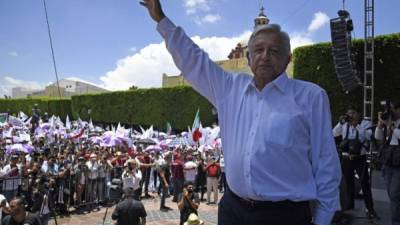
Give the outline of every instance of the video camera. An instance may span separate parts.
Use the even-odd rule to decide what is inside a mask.
[[[342,125],[343,124],[347,122],[350,122],[351,118],[348,114],[346,114],[339,117],[339,121]]]

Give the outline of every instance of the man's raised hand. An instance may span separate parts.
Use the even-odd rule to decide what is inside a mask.
[[[165,15],[163,11],[159,0],[142,0],[140,3],[140,4],[148,9],[150,15],[154,21],[159,22],[165,17]]]

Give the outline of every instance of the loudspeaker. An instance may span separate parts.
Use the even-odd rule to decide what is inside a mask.
[[[351,50],[352,46],[351,39],[351,31],[353,28],[352,21],[346,17],[342,16],[330,20],[331,33],[332,45],[332,52],[333,60],[337,77],[341,85],[346,92],[349,92],[361,86],[362,85],[358,75],[358,71],[356,68],[356,64],[354,60],[354,55]]]

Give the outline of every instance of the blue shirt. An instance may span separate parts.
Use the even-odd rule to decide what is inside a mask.
[[[316,210],[314,214],[314,223],[321,225],[329,225],[335,211],[340,208],[338,187],[340,182],[341,174],[340,165],[332,133],[331,116],[328,98],[326,92],[317,85],[307,82],[287,78],[287,74],[282,74],[272,82],[268,84],[260,92],[255,86],[253,78],[246,74],[233,74],[225,71],[213,62],[204,51],[199,48],[184,32],[180,27],[176,27],[168,18],[164,18],[158,25],[157,29],[165,40],[167,48],[171,54],[175,63],[195,89],[204,96],[217,108],[223,143],[226,176],[228,184],[232,191],[243,198],[258,200],[278,201],[287,200],[297,201],[316,200]]]

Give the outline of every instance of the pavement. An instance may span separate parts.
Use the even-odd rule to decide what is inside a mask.
[[[349,220],[345,220],[339,225],[366,225],[370,224],[381,225],[390,225],[390,208],[389,201],[383,180],[379,171],[374,171],[372,182],[372,190],[375,208],[380,218],[379,220],[370,220],[365,217],[365,208],[362,199],[356,199],[355,209],[347,212],[350,218]],[[176,203],[172,202],[172,198],[168,198],[166,201],[166,205],[172,208],[173,210],[166,212],[161,212],[159,209],[159,199],[157,196],[153,199],[148,199],[142,200],[143,203],[147,212],[147,225],[174,225],[179,224],[179,212]],[[69,217],[61,218],[57,218],[58,225],[103,225],[103,219],[107,208],[101,208],[99,211],[81,215],[73,215]],[[206,225],[213,225],[217,224],[217,215],[218,205],[207,205],[203,201],[199,208],[199,218],[204,221]],[[111,215],[115,207],[110,207],[107,211],[106,219],[104,225],[114,225],[114,221],[111,220]],[[54,220],[52,220],[48,225],[55,225]],[[223,196],[219,193],[219,197]]]
[[[172,201],[172,196],[166,200],[166,206],[172,207],[172,210],[165,212],[159,211],[160,203],[159,198],[155,197],[154,199],[143,199],[142,201],[145,207],[147,214],[146,225],[174,225],[179,224],[180,214],[176,203]],[[77,215],[78,214],[74,214],[69,217],[57,218],[58,225],[102,225],[106,210],[107,210],[106,221],[105,219],[104,225],[114,225],[114,221],[111,220],[111,215],[114,210],[114,206],[107,208],[101,208],[100,211],[95,211],[90,213]],[[217,205],[208,205],[204,203],[206,202],[201,202],[199,210],[199,216],[201,220],[203,220],[205,225],[217,225]],[[49,225],[55,225],[54,219],[52,219]],[[223,196],[219,193],[219,197]]]

